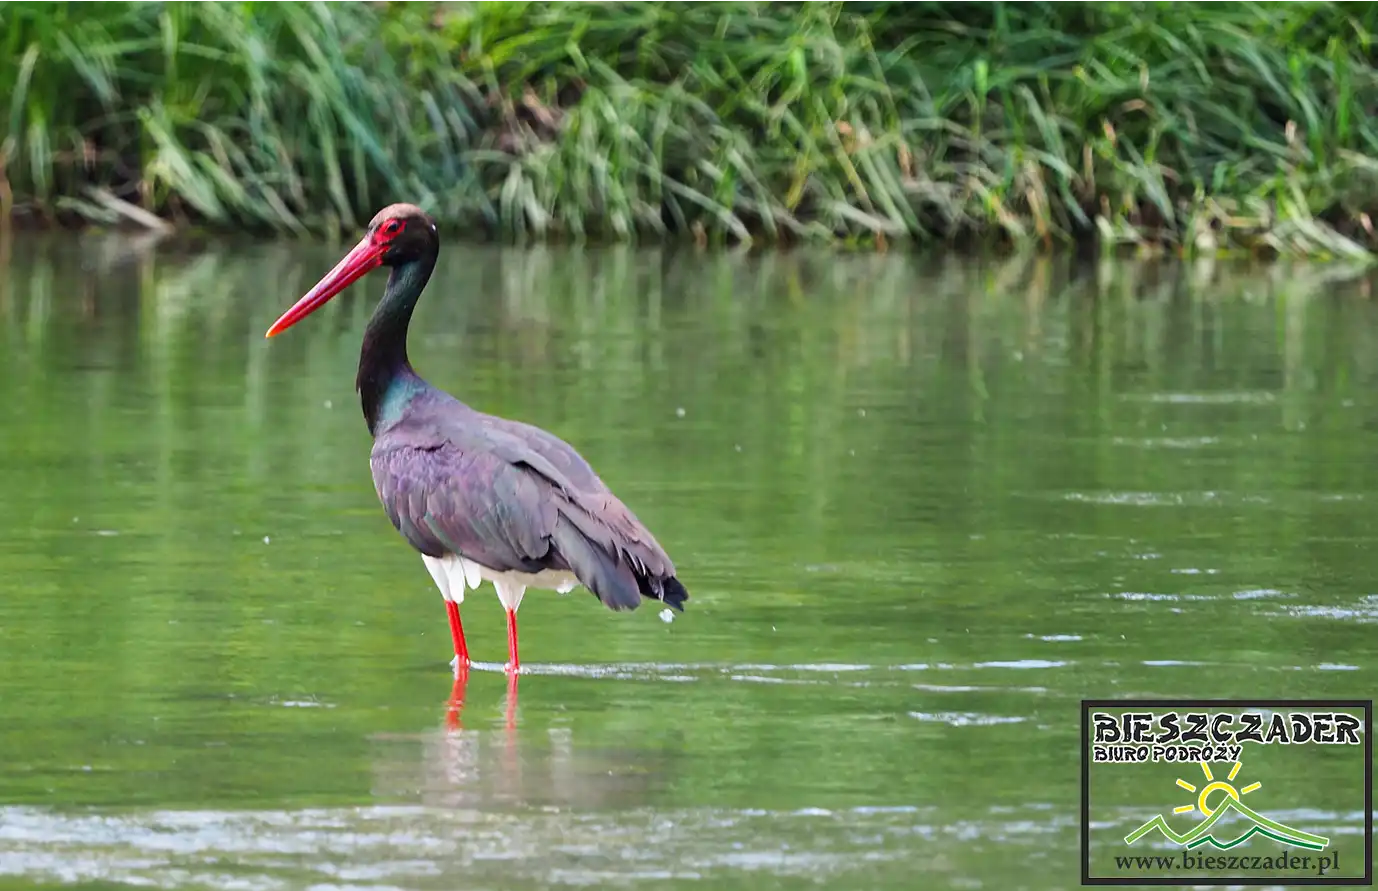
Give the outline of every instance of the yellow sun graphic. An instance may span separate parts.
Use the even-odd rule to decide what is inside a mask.
[[[1241,795],[1248,794],[1262,787],[1260,782],[1255,782],[1237,791],[1232,784],[1241,769],[1241,762],[1235,761],[1225,781],[1215,780],[1208,763],[1200,762],[1207,784],[1200,792],[1196,805],[1190,804],[1174,808],[1173,814],[1189,813],[1199,809],[1203,816],[1208,817],[1214,812],[1214,808],[1209,807],[1207,800],[1210,794],[1217,791],[1222,791],[1229,797],[1239,801]],[[1189,792],[1196,793],[1198,789],[1184,779],[1176,779],[1176,785]]]

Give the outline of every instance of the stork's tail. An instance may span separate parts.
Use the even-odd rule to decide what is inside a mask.
[[[674,576],[658,577],[611,554],[588,538],[567,517],[561,516],[555,526],[551,539],[575,576],[607,606],[614,610],[630,610],[639,607],[642,597],[661,601],[683,612],[683,604],[689,597],[687,590]]]
[[[683,604],[689,599],[689,594],[681,582],[674,575],[656,581],[661,589],[657,598],[670,606],[682,612],[684,608]]]

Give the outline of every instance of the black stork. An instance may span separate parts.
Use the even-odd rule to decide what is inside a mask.
[[[328,273],[270,327],[265,336],[275,336],[305,318],[366,273],[382,265],[391,269],[386,288],[365,330],[356,382],[373,445],[370,460],[376,492],[392,524],[420,555],[444,598],[454,643],[456,672],[469,666],[469,656],[458,611],[466,590],[491,580],[507,615],[510,672],[519,670],[516,613],[528,587],[566,593],[581,583],[611,610],[635,610],[643,598],[661,601],[681,611],[688,596],[670,559],[652,535],[568,443],[534,426],[482,413],[424,381],[409,363],[406,340],[410,318],[438,260],[439,240],[435,221],[416,205],[394,204],[378,212],[361,241]]]

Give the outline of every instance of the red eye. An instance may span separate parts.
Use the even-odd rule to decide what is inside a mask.
[[[398,234],[403,229],[403,222],[397,219],[393,219],[384,224],[382,231],[385,236],[392,237]]]

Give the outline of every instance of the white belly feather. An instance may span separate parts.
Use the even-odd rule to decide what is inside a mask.
[[[423,554],[422,559],[444,598],[459,604],[463,602],[466,588],[476,589],[484,580],[492,582],[504,607],[514,611],[518,608],[527,588],[551,590],[564,595],[573,590],[579,583],[576,577],[568,571],[543,570],[534,574],[518,572],[499,572],[454,554],[436,559]]]

